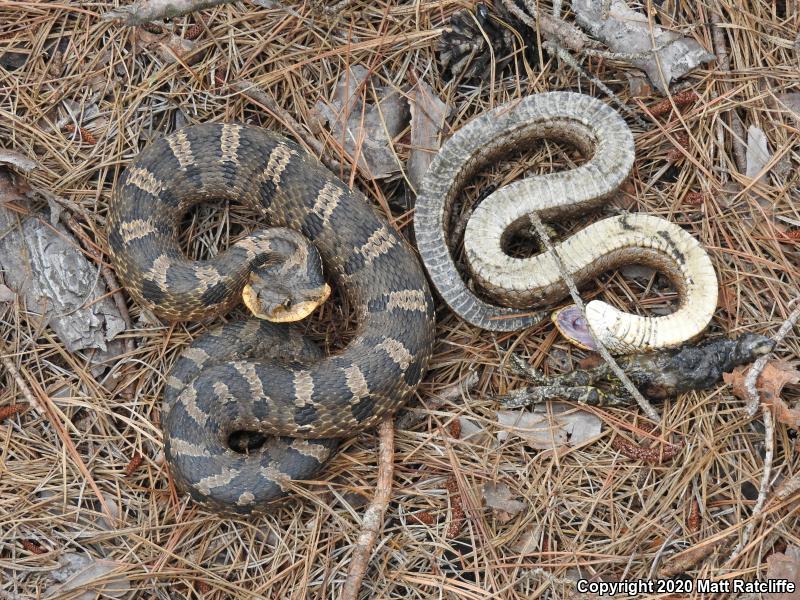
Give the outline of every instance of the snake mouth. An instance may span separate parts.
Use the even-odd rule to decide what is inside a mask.
[[[597,346],[589,331],[589,327],[585,317],[576,305],[570,305],[552,313],[551,319],[560,333],[570,342],[581,349],[592,351],[597,351]]]
[[[268,311],[264,311],[258,299],[257,294],[250,284],[246,284],[243,289],[242,296],[243,302],[255,317],[277,323],[285,323],[299,321],[306,318],[328,299],[331,293],[331,287],[326,283],[319,289],[319,293],[316,298],[286,305],[279,305]]]

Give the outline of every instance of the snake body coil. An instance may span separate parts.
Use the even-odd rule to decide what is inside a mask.
[[[425,176],[415,210],[415,234],[420,253],[432,281],[450,307],[465,320],[480,327],[497,331],[512,331],[531,326],[547,314],[519,311],[559,300],[568,294],[553,255],[547,252],[528,258],[512,258],[501,247],[509,233],[529,225],[529,213],[537,212],[545,221],[597,207],[616,191],[630,173],[634,159],[633,136],[623,119],[605,104],[589,96],[565,91],[529,96],[494,109],[471,121],[444,144]],[[627,263],[644,263],[666,273],[677,289],[681,303],[674,313],[660,317],[642,317],[624,313],[601,301],[588,302],[586,315],[589,325],[611,351],[621,353],[675,346],[701,333],[714,313],[717,299],[717,282],[711,261],[698,242],[680,227],[660,218],[636,214],[603,219],[554,247],[565,266],[579,285],[599,273]],[[588,160],[572,170],[525,178],[495,191],[474,210],[464,232],[465,255],[475,281],[503,307],[488,303],[469,290],[457,271],[447,239],[453,203],[465,183],[482,166],[540,137],[572,142]]]
[[[358,192],[349,189],[312,157],[284,138],[252,126],[207,124],[186,128],[149,145],[121,176],[114,193],[109,214],[109,244],[115,267],[125,286],[140,303],[169,320],[199,318],[218,313],[239,302],[249,271],[277,252],[294,265],[309,257],[289,233],[256,232],[208,261],[189,261],[177,246],[178,226],[181,216],[196,202],[214,199],[238,199],[260,208],[268,222],[300,233],[317,247],[326,271],[357,311],[358,324],[354,339],[338,354],[327,356],[289,326],[254,320],[230,323],[197,339],[181,356],[166,381],[162,417],[166,455],[175,481],[198,501],[218,511],[240,513],[261,511],[266,503],[287,493],[295,479],[308,479],[329,456],[337,438],[349,436],[374,425],[397,409],[410,395],[424,376],[432,349],[434,322],[431,296],[422,269],[409,246]],[[240,430],[270,436],[257,452],[233,451],[229,438]]]

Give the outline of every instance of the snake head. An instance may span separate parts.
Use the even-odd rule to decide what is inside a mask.
[[[597,351],[597,346],[588,328],[588,324],[584,316],[576,305],[570,305],[554,312],[551,316],[552,321],[561,334],[570,342],[576,346],[585,350]]]
[[[277,261],[274,255],[264,259],[263,263],[256,262],[242,291],[242,300],[254,316],[273,322],[282,323],[303,320],[329,298],[332,288],[324,281],[321,258],[316,248],[305,240],[291,239],[294,250],[282,252]],[[273,248],[281,245],[273,241]]]

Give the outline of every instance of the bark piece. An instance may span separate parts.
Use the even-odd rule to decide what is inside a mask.
[[[27,174],[38,166],[35,161],[19,153],[13,151],[0,148],[0,165],[9,165],[22,172]]]
[[[631,59],[630,63],[645,72],[653,85],[662,93],[667,94],[670,83],[703,64],[714,60],[715,56],[693,39],[656,27],[651,28],[645,15],[631,8],[622,0],[612,0],[607,16],[603,14],[605,2],[601,0],[573,0],[572,6],[576,16],[576,22],[593,36],[603,41],[612,51],[627,54],[642,54]]]
[[[441,144],[441,132],[449,111],[447,106],[424,81],[419,81],[409,93],[409,105],[411,117],[411,148],[407,166],[409,178],[414,189],[419,191],[424,176]]]
[[[156,20],[171,18],[219,5],[233,2],[235,0],[137,0],[131,4],[111,10],[102,15],[102,19],[117,21],[129,26],[137,25]]]
[[[18,220],[18,214],[0,207],[0,230],[7,232],[0,240],[0,268],[5,284],[19,296],[19,300],[30,314],[40,316],[55,332],[71,352],[92,348],[107,351],[107,342],[125,329],[125,322],[110,298],[101,298],[106,292],[101,283],[97,266],[90,264],[79,250],[79,246],[61,224],[49,225],[43,217],[34,215]]]

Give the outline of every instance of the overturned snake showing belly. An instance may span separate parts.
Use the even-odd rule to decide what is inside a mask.
[[[409,397],[424,376],[432,350],[434,321],[431,296],[423,271],[410,246],[358,192],[351,190],[293,142],[254,126],[207,124],[185,128],[148,146],[122,174],[114,190],[108,217],[108,241],[114,265],[126,288],[141,305],[168,320],[198,319],[222,313],[243,299],[255,315],[277,322],[301,319],[327,298],[330,289],[322,277],[322,268],[356,310],[358,324],[352,341],[340,352],[327,356],[291,326],[254,319],[229,323],[198,338],[181,355],[166,380],[162,416],[166,457],[175,482],[198,502],[223,513],[263,512],[268,503],[287,494],[296,479],[309,479],[333,453],[337,438],[355,435],[391,414]],[[180,218],[199,201],[235,199],[258,208],[272,228],[253,232],[207,261],[189,260],[178,246]]]
[[[612,109],[592,97],[567,91],[533,95],[502,105],[469,122],[444,144],[427,171],[415,209],[414,227],[418,248],[431,279],[447,304],[467,322],[493,331],[513,331],[533,325],[547,316],[545,312],[523,311],[563,299],[568,293],[552,254],[545,252],[525,259],[508,256],[502,245],[510,234],[531,224],[528,216],[535,211],[546,221],[595,208],[609,198],[630,174],[634,159],[633,135],[624,120]],[[602,219],[554,246],[563,263],[579,285],[600,273],[629,263],[646,264],[669,276],[679,295],[679,306],[671,315],[645,317],[624,313],[602,301],[588,302],[585,319],[607,349],[618,354],[676,346],[701,333],[711,318],[717,303],[717,279],[709,257],[694,237],[669,221],[648,215],[632,214]],[[473,212],[464,231],[465,257],[473,278],[499,306],[489,303],[472,292],[460,277],[447,239],[454,202],[466,182],[483,166],[541,137],[573,143],[588,160],[574,169],[520,179],[492,193]]]

